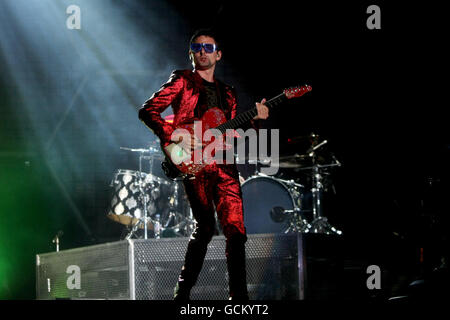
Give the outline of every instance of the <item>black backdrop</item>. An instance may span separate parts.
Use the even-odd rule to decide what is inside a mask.
[[[280,128],[282,144],[289,138],[304,136],[314,132],[330,142],[326,146],[344,165],[332,172],[335,191],[325,214],[335,226],[344,231],[349,256],[363,258],[375,264],[395,264],[402,258],[410,278],[417,274],[418,252],[420,247],[430,247],[430,268],[436,266],[441,255],[441,245],[446,243],[445,231],[448,225],[448,205],[444,199],[448,186],[447,166],[449,158],[449,141],[446,133],[445,100],[440,99],[445,87],[438,74],[443,72],[443,47],[441,9],[437,6],[427,6],[406,2],[395,5],[382,1],[377,2],[382,11],[381,30],[368,30],[366,26],[366,8],[373,3],[364,1],[358,3],[286,1],[245,3],[236,1],[201,1],[194,3],[169,1],[186,22],[185,39],[197,28],[214,26],[220,31],[224,45],[224,61],[217,71],[218,76],[236,86],[242,109],[248,108],[256,101],[276,95],[285,87],[307,83],[314,87],[312,92],[274,112],[264,126],[268,128]],[[61,228],[66,230],[65,248],[74,247],[112,240],[120,234],[119,227],[105,219],[91,217],[104,214],[109,201],[105,186],[97,185],[96,190],[100,204],[88,206],[86,221],[92,228],[94,237],[86,237],[75,218],[69,218],[48,233]],[[13,151],[21,151],[23,135],[13,135],[15,113],[7,111],[16,108],[12,92],[5,89],[2,93],[2,108],[9,124],[0,128],[3,137]],[[26,291],[11,290],[9,298],[33,298],[34,279],[29,275],[27,284],[18,286]],[[30,256],[38,252],[53,250],[51,244],[41,244],[28,251]],[[15,160],[3,156],[4,168]],[[31,257],[27,269],[32,275],[33,267]],[[38,201],[51,202],[56,199],[46,198]],[[60,207],[69,206],[61,199]],[[153,8],[150,2],[143,7]],[[6,85],[8,79],[1,78]]]

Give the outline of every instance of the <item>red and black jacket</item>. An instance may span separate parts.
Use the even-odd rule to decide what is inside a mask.
[[[161,140],[162,145],[168,145],[172,133],[179,125],[187,123],[191,123],[197,120],[194,115],[194,111],[197,105],[201,91],[203,87],[203,78],[194,70],[174,70],[168,81],[155,93],[145,102],[139,112],[139,119],[145,123]],[[236,95],[234,88],[223,83],[216,79],[214,80],[220,89],[221,94],[222,106],[220,106],[224,112],[227,120],[235,118],[237,106]],[[174,115],[173,123],[169,123],[162,118],[161,114],[170,105],[172,106]]]

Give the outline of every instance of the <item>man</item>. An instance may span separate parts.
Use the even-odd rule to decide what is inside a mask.
[[[196,227],[189,241],[184,264],[174,291],[174,299],[183,301],[189,299],[191,289],[195,284],[202,267],[208,244],[215,233],[215,212],[216,210],[226,241],[226,253],[230,299],[237,300],[248,300],[248,295],[246,283],[245,260],[245,243],[247,239],[244,224],[242,198],[238,172],[235,164],[218,164],[214,162],[209,164],[192,179],[184,179],[183,182],[196,223]],[[190,151],[203,145],[202,141],[194,136],[186,135],[172,140],[172,133],[177,126],[184,123],[191,123],[200,118],[205,111],[212,107],[220,107],[228,120],[234,118],[237,106],[235,92],[233,88],[222,83],[213,76],[217,62],[222,59],[222,52],[215,34],[210,30],[199,30],[191,37],[189,54],[194,70],[174,71],[168,82],[145,103],[139,112],[139,118],[160,138],[163,147],[175,141],[186,150]],[[268,119],[268,110],[263,99],[260,103],[256,103],[258,113],[253,120]],[[161,113],[171,104],[174,112],[174,120],[172,125],[161,119]]]

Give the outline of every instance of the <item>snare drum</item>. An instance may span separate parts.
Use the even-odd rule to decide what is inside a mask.
[[[289,228],[288,219],[281,221],[283,219],[277,219],[271,214],[272,208],[280,207],[286,210],[291,210],[301,207],[301,199],[302,191],[298,184],[290,186],[276,178],[268,176],[257,175],[247,179],[241,186],[242,192],[244,212],[244,219],[246,230],[248,234],[274,233],[283,233]]]

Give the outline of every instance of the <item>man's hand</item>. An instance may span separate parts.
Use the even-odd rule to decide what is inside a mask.
[[[257,113],[257,115],[252,119],[254,120],[258,120],[262,119],[263,120],[267,119],[269,115],[269,111],[268,107],[264,104],[266,101],[265,97],[260,103],[256,103]]]
[[[201,141],[195,135],[187,134],[176,135],[175,139],[170,140],[176,143],[181,147],[187,152],[190,153],[192,150],[197,149],[201,149],[203,145]]]

